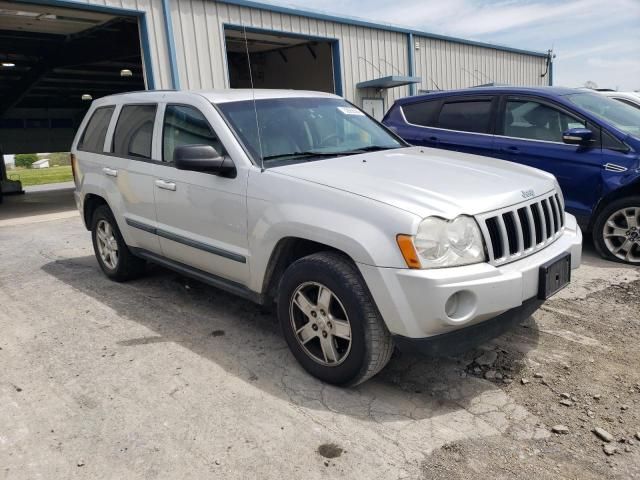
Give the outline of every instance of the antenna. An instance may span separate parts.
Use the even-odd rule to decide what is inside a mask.
[[[258,116],[256,103],[255,96],[254,86],[252,74],[252,70],[246,32],[246,28],[243,24],[243,31],[245,43],[245,48],[247,57],[249,72],[251,89],[252,95],[252,99],[254,110],[256,125],[256,130],[258,142],[259,151],[260,159],[260,164],[261,172],[264,172],[264,158],[261,139],[261,135]]]
[[[477,80],[482,81],[482,79],[478,76],[473,73],[464,67],[461,66],[460,68],[464,71],[468,73],[477,79]]]
[[[370,65],[381,75],[382,75],[382,73],[379,68],[376,67],[372,62],[365,58],[360,56],[357,57],[357,58],[364,61]]]
[[[401,74],[401,73],[399,69],[396,66],[389,62],[381,58],[378,59],[378,60],[390,66],[391,66],[392,70],[395,70],[400,76]]]
[[[487,75],[479,70],[477,69],[474,70],[474,71],[479,74],[481,75],[490,82],[493,82],[492,78]]]

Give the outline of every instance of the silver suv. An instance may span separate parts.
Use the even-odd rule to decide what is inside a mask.
[[[97,259],[106,276],[120,282],[142,274],[147,260],[267,306],[275,303],[287,344],[305,370],[328,383],[353,386],[375,375],[388,361],[395,346],[433,354],[453,354],[495,336],[532,314],[544,300],[570,282],[571,269],[580,265],[582,235],[573,216],[565,213],[562,195],[554,176],[531,168],[473,155],[410,146],[341,97],[315,92],[264,90],[233,90],[200,92],[143,92],[106,97],[92,103],[72,146],[77,205],[91,234]]]

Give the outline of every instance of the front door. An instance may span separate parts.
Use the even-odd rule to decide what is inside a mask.
[[[200,172],[179,170],[172,165],[175,148],[180,145],[201,144],[211,145],[224,156],[227,152],[203,112],[193,106],[167,104],[164,110],[162,134],[162,163],[155,165],[155,195],[158,226],[157,231],[160,241],[163,256],[175,261],[240,284],[246,285],[249,278],[249,265],[247,241],[246,195],[247,169],[238,169],[237,175],[233,178]]]
[[[602,191],[601,173],[602,153],[600,146],[600,129],[575,114],[543,100],[530,97],[507,97],[501,109],[500,120],[495,141],[496,157],[531,166],[552,173],[557,179],[564,195],[566,208],[569,212],[584,218],[589,216]],[[594,143],[589,146],[581,146],[565,144],[562,139],[563,132],[571,128],[591,128],[594,134]]]

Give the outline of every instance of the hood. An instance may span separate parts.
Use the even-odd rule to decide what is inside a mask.
[[[501,160],[480,156],[424,147],[411,147],[400,149],[346,156],[271,168],[270,171],[338,189],[388,204],[423,217],[434,215],[451,218],[461,214],[474,215],[513,205],[548,192],[556,187],[555,178],[551,174],[532,168]]]

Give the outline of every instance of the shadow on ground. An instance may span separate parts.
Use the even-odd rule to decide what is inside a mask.
[[[74,187],[39,191],[28,191],[24,194],[6,195],[3,198],[3,202],[0,206],[0,220],[10,220],[38,215],[53,214],[76,210],[75,201],[73,195]]]
[[[343,389],[324,384],[304,373],[289,352],[274,315],[247,301],[151,265],[147,277],[124,284],[112,282],[104,277],[92,255],[53,261],[42,267],[45,272],[110,308],[122,319],[138,323],[152,331],[153,335],[117,341],[117,347],[125,349],[166,342],[173,342],[220,366],[228,373],[272,395],[301,407],[336,412],[377,422],[434,418],[446,428],[473,436],[510,430],[515,427],[522,430],[522,436],[531,437],[535,420],[527,421],[529,415],[524,408],[515,405],[504,392],[493,383],[466,373],[467,366],[479,355],[478,351],[451,358],[428,358],[409,355],[395,354],[389,365],[373,379],[355,388]],[[519,365],[528,350],[536,347],[539,335],[532,318],[500,340],[500,348],[492,343],[484,348],[498,351],[498,361],[506,355],[510,365]],[[482,432],[477,425],[486,423],[491,432]]]

